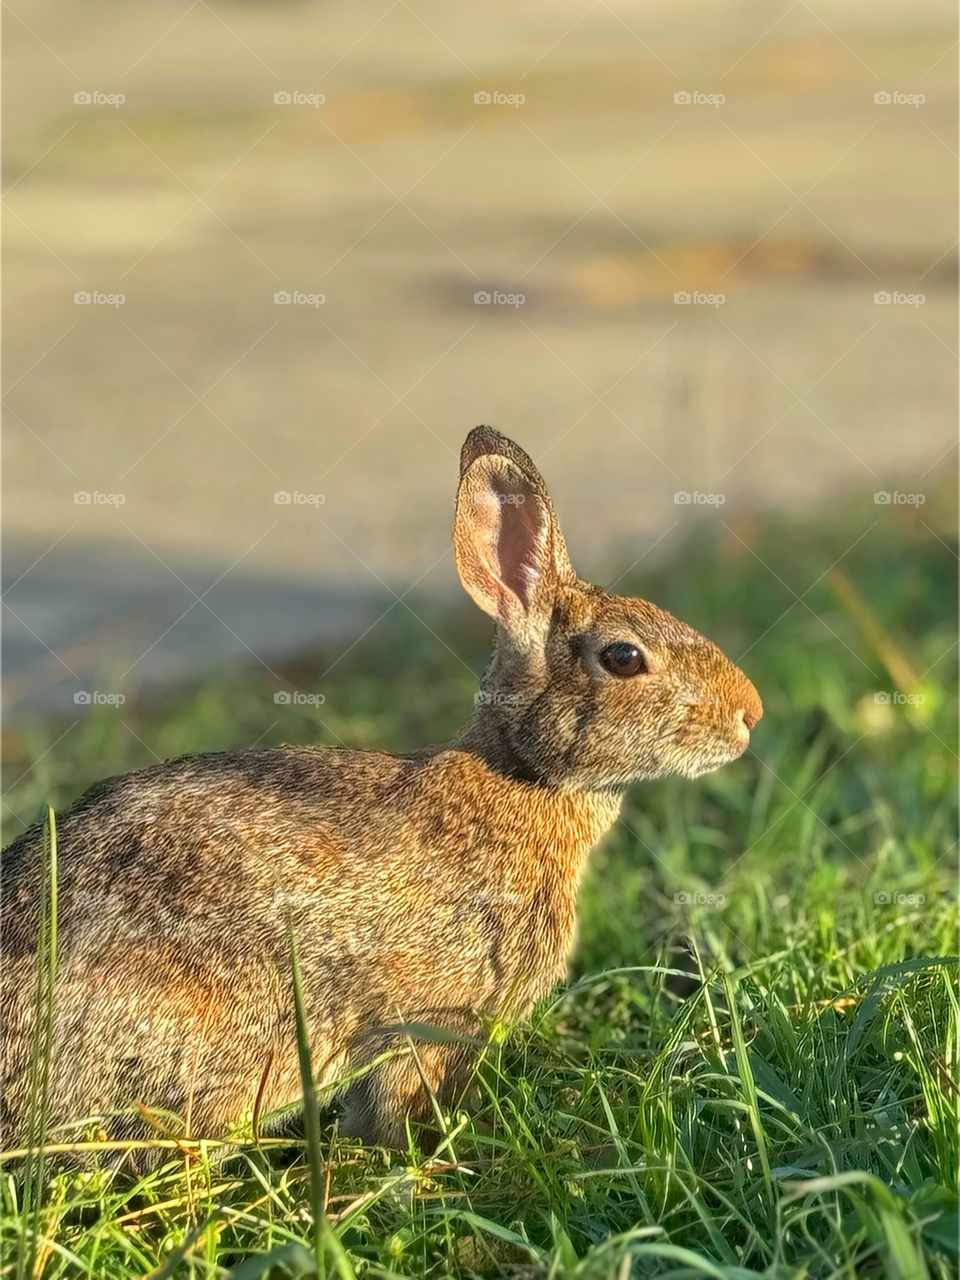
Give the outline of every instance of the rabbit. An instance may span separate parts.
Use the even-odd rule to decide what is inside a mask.
[[[141,1113],[178,1118],[178,1136],[217,1138],[243,1120],[301,1102],[288,928],[296,938],[316,1086],[331,1089],[348,1074],[341,1131],[387,1149],[406,1146],[406,1119],[430,1122],[436,1102],[451,1107],[463,1097],[485,1026],[524,1018],[565,975],[575,938],[577,891],[588,853],[615,822],[628,784],[673,773],[695,778],[741,756],[763,711],[756,689],[713,643],[647,601],[618,597],[577,579],[545,483],[526,452],[489,426],[471,430],[462,449],[453,538],[458,573],[468,594],[496,623],[496,642],[473,717],[453,742],[400,756],[322,746],[295,746],[187,756],[98,783],[58,819],[59,954],[49,1075],[49,1125],[94,1117],[110,1137],[154,1136]],[[39,823],[14,840],[3,856],[2,1004],[5,1143],[21,1144],[27,1133],[44,835]],[[401,1028],[427,1023],[453,1034],[415,1037]]]

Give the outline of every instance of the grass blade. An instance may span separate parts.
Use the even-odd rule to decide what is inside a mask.
[[[58,956],[58,879],[56,815],[48,803],[45,814],[36,962],[35,1018],[31,1048],[30,1083],[30,1111],[28,1123],[28,1146],[32,1149],[26,1160],[23,1194],[23,1211],[20,1223],[20,1245],[17,1262],[17,1280],[23,1280],[37,1271],[37,1253],[42,1205],[45,1157],[41,1151],[46,1133],[49,1111],[49,1089],[55,1018],[55,991]]]
[[[324,1165],[320,1139],[319,1108],[312,1068],[311,1053],[303,996],[302,978],[292,921],[288,918],[298,1057],[303,1097],[307,1154],[310,1173],[310,1196],[313,1221],[313,1246],[318,1275],[325,1276],[325,1253],[329,1248],[341,1280],[355,1280],[355,1272],[339,1238],[333,1230],[324,1210]]]

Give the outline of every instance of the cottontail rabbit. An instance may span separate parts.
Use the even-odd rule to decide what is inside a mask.
[[[51,1125],[94,1116],[116,1137],[144,1131],[137,1105],[183,1118],[182,1136],[215,1137],[258,1104],[263,1114],[300,1098],[287,925],[295,929],[317,1083],[326,1085],[400,1047],[347,1090],[344,1128],[372,1143],[399,1144],[407,1114],[420,1119],[432,1112],[428,1085],[442,1101],[459,1097],[472,1063],[462,1041],[492,1019],[522,1017],[563,975],[574,937],[577,887],[589,851],[615,821],[628,783],[674,773],[696,777],[740,756],[762,709],[751,682],[707,639],[646,601],[617,597],[577,580],[543,480],[525,451],[486,425],[471,431],[462,450],[454,538],[458,572],[468,593],[497,623],[496,646],[474,717],[453,743],[404,756],[304,746],[189,756],[97,784],[59,819],[59,953],[49,1091]],[[5,851],[3,930],[4,1136],[7,1144],[24,1141],[35,1018],[36,953],[44,835],[38,824]],[[459,1040],[409,1042],[396,1027],[425,1022],[457,1032]]]

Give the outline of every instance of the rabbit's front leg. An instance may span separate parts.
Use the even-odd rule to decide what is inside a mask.
[[[427,1044],[420,1042],[407,1051],[384,1062],[350,1086],[345,1097],[345,1113],[341,1126],[343,1133],[361,1138],[365,1145],[379,1145],[394,1149],[403,1149],[407,1146],[405,1120],[408,1115],[413,1122],[424,1123],[436,1119],[432,1094],[442,1106],[456,1104],[462,1096],[469,1080],[472,1058],[461,1047],[442,1044]]]

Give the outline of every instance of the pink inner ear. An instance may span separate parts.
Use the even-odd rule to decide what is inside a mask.
[[[510,475],[500,475],[495,478],[492,489],[499,511],[494,512],[494,520],[498,520],[497,539],[497,556],[499,563],[499,578],[517,597],[525,609],[529,609],[543,566],[544,511],[536,495],[525,482]]]
[[[496,490],[499,508],[499,527],[497,539],[497,552],[500,568],[499,576],[504,583],[519,599],[525,608],[529,608],[536,587],[540,579],[542,555],[541,541],[543,530],[541,508],[536,498],[530,491],[512,487],[506,493],[506,486],[498,485]]]
[[[479,606],[509,632],[521,633],[541,610],[541,604],[557,576],[554,556],[552,508],[536,477],[526,476],[511,460],[493,455],[476,459],[467,469],[459,490],[454,538],[458,569],[465,588]]]

